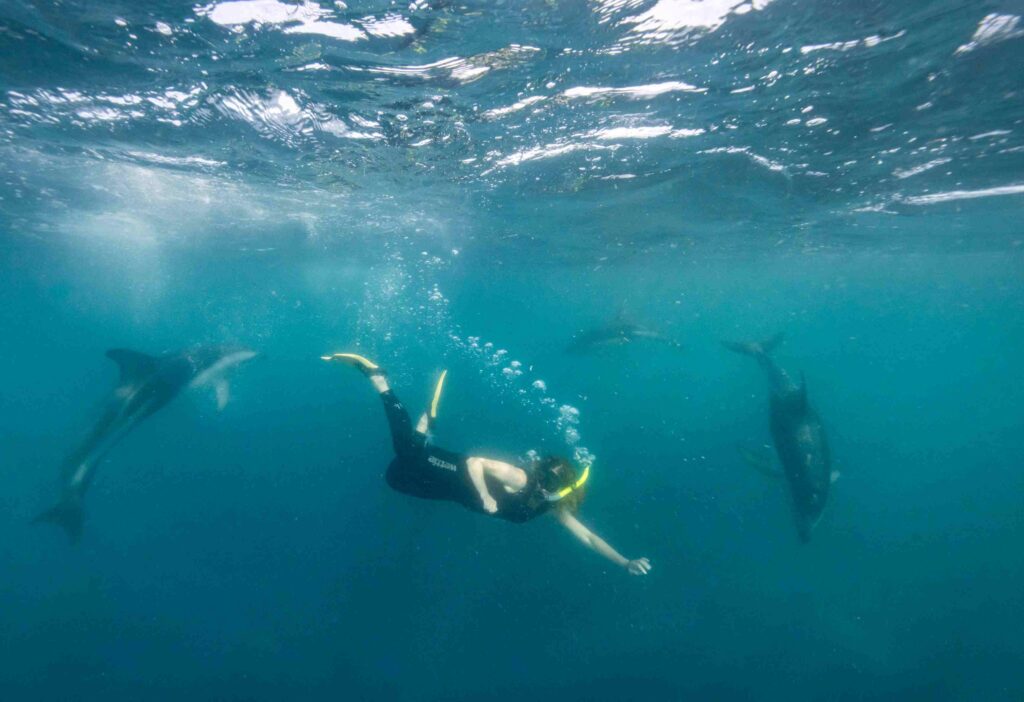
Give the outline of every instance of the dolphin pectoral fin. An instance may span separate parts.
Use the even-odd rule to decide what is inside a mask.
[[[833,470],[830,474],[830,484],[833,484],[837,482],[841,476],[841,472],[837,470]]]
[[[106,356],[118,364],[121,374],[119,386],[124,387],[130,387],[135,385],[142,379],[152,375],[156,371],[157,359],[147,354],[127,349],[116,348],[107,350]]]
[[[784,472],[775,466],[770,450],[765,447],[757,449],[752,449],[742,444],[737,444],[736,448],[741,458],[751,467],[764,476],[775,479],[780,478],[784,476]]]
[[[213,382],[215,392],[218,412],[224,409],[230,400],[230,387],[228,382],[225,378],[220,378]]]

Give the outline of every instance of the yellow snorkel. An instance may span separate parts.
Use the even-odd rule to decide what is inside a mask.
[[[584,466],[583,471],[579,478],[571,485],[563,488],[555,492],[542,491],[546,500],[550,502],[556,502],[561,500],[570,494],[579,489],[588,481],[591,464],[587,462]]]

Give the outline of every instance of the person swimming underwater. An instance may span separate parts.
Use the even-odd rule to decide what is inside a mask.
[[[396,491],[423,499],[445,500],[459,503],[471,510],[521,524],[548,511],[587,547],[634,575],[646,575],[652,567],[647,558],[627,559],[578,520],[575,514],[581,500],[590,468],[587,464],[579,474],[568,460],[554,457],[545,458],[532,472],[496,459],[458,454],[427,442],[427,432],[435,418],[445,374],[439,380],[428,412],[424,412],[414,430],[409,414],[390,388],[385,370],[365,357],[350,353],[338,353],[320,357],[326,361],[343,363],[357,368],[367,377],[381,396],[396,456],[389,465],[385,475],[387,484]]]

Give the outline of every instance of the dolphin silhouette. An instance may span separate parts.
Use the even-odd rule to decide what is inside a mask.
[[[33,522],[50,522],[62,526],[73,544],[80,538],[84,516],[82,504],[85,493],[93,480],[98,463],[114,446],[140,423],[166,405],[188,387],[212,387],[216,393],[218,408],[222,409],[229,399],[229,389],[225,375],[226,371],[254,357],[256,352],[242,348],[207,346],[198,346],[183,351],[155,356],[126,349],[111,349],[106,352],[107,357],[117,363],[120,369],[120,379],[102,415],[85,439],[65,460],[62,475],[62,495],[57,505],[37,516]]]
[[[787,481],[792,499],[798,534],[802,542],[807,542],[825,507],[830,485],[839,475],[832,471],[830,450],[824,428],[817,413],[808,402],[805,382],[802,377],[799,386],[771,358],[770,353],[783,339],[779,334],[763,342],[723,342],[725,347],[735,352],[752,357],[757,361],[767,377],[770,390],[769,417],[773,441]]]
[[[567,353],[579,355],[584,355],[595,351],[599,348],[630,343],[636,340],[644,339],[658,342],[675,349],[683,349],[682,344],[665,336],[659,332],[644,326],[629,321],[621,313],[611,322],[606,325],[588,330],[582,330],[574,336],[566,348]]]

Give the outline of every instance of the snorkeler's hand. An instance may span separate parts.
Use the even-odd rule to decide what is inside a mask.
[[[498,506],[494,498],[488,495],[483,497],[482,498],[483,507],[486,512],[490,514],[493,514],[497,512]]]
[[[632,560],[625,565],[630,574],[635,575],[645,575],[649,573],[651,566],[649,559],[645,558],[638,559]]]

